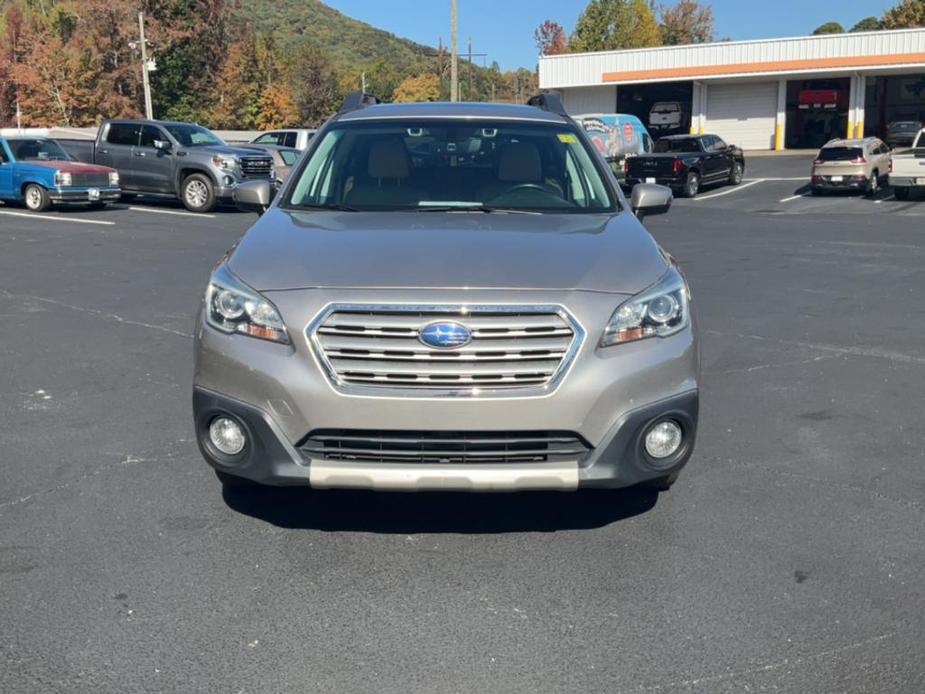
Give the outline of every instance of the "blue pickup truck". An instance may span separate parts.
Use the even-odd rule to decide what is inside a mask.
[[[119,172],[110,168],[76,161],[54,140],[40,137],[18,136],[14,137],[0,137],[0,200],[16,203],[23,203],[30,210],[37,212],[46,210],[56,203],[85,204],[100,208],[120,198]]]

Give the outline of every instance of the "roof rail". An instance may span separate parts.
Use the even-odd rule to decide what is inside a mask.
[[[347,94],[338,112],[340,114],[361,109],[368,106],[381,103],[377,97],[360,91],[355,91]]]
[[[532,97],[527,101],[527,105],[531,106],[569,118],[570,116],[566,111],[560,99],[557,95],[550,93],[541,93]]]

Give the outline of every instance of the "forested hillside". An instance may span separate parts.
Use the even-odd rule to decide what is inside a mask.
[[[358,88],[363,74],[369,91],[387,100],[435,100],[448,97],[449,56],[435,48],[416,44],[348,17],[315,0],[0,0],[0,125],[12,124],[18,100],[24,125],[92,125],[104,118],[136,116],[143,112],[138,39],[137,11],[145,10],[147,35],[158,70],[151,75],[155,117],[197,121],[214,127],[247,129],[319,124],[332,113],[346,92]],[[461,61],[461,98],[472,100],[521,100],[535,90],[535,73],[526,69],[503,73],[496,67],[471,69]]]

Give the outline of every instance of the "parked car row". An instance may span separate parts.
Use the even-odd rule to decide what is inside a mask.
[[[0,200],[24,205],[32,211],[41,212],[57,203],[84,204],[99,207],[123,198],[141,195],[178,199],[192,212],[208,212],[221,202],[231,202],[234,187],[245,181],[264,180],[281,183],[301,154],[300,149],[279,144],[284,140],[305,146],[313,130],[275,131],[259,137],[251,145],[231,147],[206,128],[190,123],[136,120],[104,121],[90,147],[72,143],[68,152],[59,142],[48,138],[27,136],[0,138]],[[263,144],[268,137],[277,144]]]

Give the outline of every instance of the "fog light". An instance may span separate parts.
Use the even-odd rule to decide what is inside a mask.
[[[223,182],[225,186],[230,186],[234,185],[235,182],[233,177],[227,175],[223,177]]]
[[[227,417],[218,417],[210,423],[209,431],[210,441],[219,451],[226,455],[233,456],[242,452],[246,443],[246,436],[241,426],[234,420]]]
[[[682,444],[683,436],[682,430],[678,423],[672,420],[664,420],[652,427],[646,435],[645,440],[645,447],[648,454],[654,458],[659,459],[666,458],[676,453]]]

